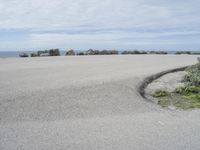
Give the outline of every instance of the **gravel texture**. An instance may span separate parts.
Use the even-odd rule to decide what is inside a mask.
[[[90,150],[113,150],[128,150],[132,149],[137,150],[144,150],[148,149],[155,150],[186,150],[190,149],[194,150],[198,150],[200,146],[200,121],[200,110],[186,111],[172,111],[163,109],[159,106],[145,100],[139,95],[137,89],[142,80],[146,77],[165,70],[184,66],[194,64],[197,56],[192,56],[182,55],[178,56],[172,55],[130,55],[122,56],[85,56],[33,58],[24,58],[0,59],[0,150],[47,150]]]

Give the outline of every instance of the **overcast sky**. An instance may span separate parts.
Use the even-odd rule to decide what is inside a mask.
[[[54,48],[67,49],[72,48],[78,50],[82,50],[91,48],[96,49],[139,49],[150,50],[154,49],[159,50],[200,50],[200,0],[0,0],[0,51],[11,50],[34,50],[50,48]]]

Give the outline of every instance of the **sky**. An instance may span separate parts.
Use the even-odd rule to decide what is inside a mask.
[[[74,48],[75,50],[100,49],[135,50],[135,49],[144,50],[191,50],[200,51],[200,0],[0,0],[0,51],[14,51],[37,50],[53,48],[59,48],[63,50]]]

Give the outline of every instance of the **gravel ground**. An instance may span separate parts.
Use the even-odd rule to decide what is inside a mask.
[[[58,150],[86,150],[90,149],[117,150],[125,149],[144,150],[148,149],[157,150],[186,150],[190,149],[194,150],[198,150],[200,146],[200,125],[199,110],[187,111],[171,111],[163,109],[156,105],[141,98],[137,91],[137,87],[144,78],[153,74],[169,69],[194,64],[197,56],[192,56],[182,55],[178,56],[172,55],[132,55],[122,56],[85,56],[33,58],[24,58],[0,59],[0,150],[22,150],[26,149],[31,150]]]

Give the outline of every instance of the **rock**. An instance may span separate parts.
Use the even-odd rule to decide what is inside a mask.
[[[168,109],[172,110],[176,110],[176,107],[174,106],[168,106]]]

